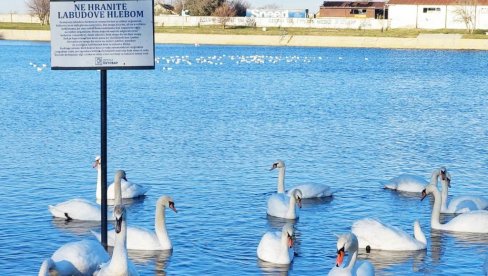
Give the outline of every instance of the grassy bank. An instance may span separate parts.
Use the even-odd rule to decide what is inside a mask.
[[[462,34],[463,38],[478,39],[488,39],[488,35],[485,34],[485,31],[478,30],[473,34],[468,34],[462,30],[451,30],[447,29],[433,30],[405,29],[392,29],[384,31],[378,30],[364,30],[342,29],[325,29],[303,28],[267,28],[264,32],[262,28],[242,27],[226,27],[225,29],[221,26],[203,26],[199,27],[156,27],[154,32],[161,33],[198,34],[220,34],[243,35],[280,35],[327,36],[356,36],[379,37],[393,37],[412,38],[416,37],[420,34]],[[32,23],[0,23],[0,29],[35,30],[50,30],[49,25],[43,25]]]
[[[453,30],[449,29],[431,30],[409,29],[392,29],[383,31],[377,30],[336,29],[300,28],[267,28],[263,32],[263,28],[241,27],[226,27],[225,29],[221,26],[202,26],[200,27],[156,27],[154,31],[161,33],[203,34],[222,34],[245,35],[284,35],[337,36],[357,36],[380,37],[391,37],[414,38],[421,34],[462,34],[464,38],[469,38],[488,39],[488,37],[485,33],[485,31],[477,31],[473,34],[469,34],[462,30]]]
[[[37,23],[10,23],[0,22],[0,29],[5,29],[24,30],[50,30],[50,26],[48,25],[41,25]]]

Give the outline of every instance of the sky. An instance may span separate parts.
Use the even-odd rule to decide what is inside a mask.
[[[320,0],[246,0],[251,6],[253,8],[259,8],[266,5],[273,4],[281,8],[288,9],[309,9],[309,11],[314,12],[318,11],[320,6],[324,2]]]
[[[318,11],[319,7],[323,1],[317,0],[245,0],[250,4],[252,8],[259,8],[266,5],[273,4],[281,8],[286,9],[309,9],[311,13]],[[0,0],[0,13],[8,13],[12,12],[17,13],[27,13],[27,9],[25,3],[26,0]],[[169,0],[165,1],[168,2],[172,2]]]

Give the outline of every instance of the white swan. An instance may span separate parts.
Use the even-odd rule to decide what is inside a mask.
[[[285,224],[283,227],[281,232],[266,232],[261,239],[258,246],[257,250],[257,254],[258,258],[264,261],[273,263],[278,264],[290,264],[294,257],[294,251],[293,247],[294,239],[294,231],[293,226],[289,224]]]
[[[176,212],[177,212],[172,198],[168,196],[161,196],[156,203],[155,226],[155,232],[143,228],[130,226],[127,229],[127,249],[140,250],[167,250],[172,249],[172,244],[167,232],[165,224],[165,208],[169,208]],[[109,246],[114,246],[115,240],[115,234],[114,230],[108,231],[108,237],[107,241]],[[101,240],[101,234],[91,231],[96,236],[98,240]]]
[[[358,247],[358,241],[356,236],[352,233],[348,233],[339,236],[337,243],[337,253],[336,266],[329,271],[328,275],[334,276],[345,275],[349,275],[366,276],[375,275],[374,266],[370,262],[366,261],[357,261]],[[348,252],[350,255],[348,262],[341,266],[346,252]]]
[[[79,198],[75,198],[55,205],[49,205],[48,208],[52,215],[52,216],[66,219],[67,220],[73,220],[100,221],[101,219],[101,209],[99,205],[84,199]]]
[[[430,183],[418,176],[409,174],[403,174],[387,181],[384,187],[385,189],[389,189],[398,191],[403,192],[417,193],[421,193],[425,186],[429,184],[436,183],[437,185],[438,178],[440,174],[441,169],[437,169],[432,172],[431,177]]]
[[[115,205],[113,213],[116,221],[115,230],[116,234],[115,239],[115,244],[113,252],[111,259],[107,262],[101,265],[99,269],[92,275],[102,276],[123,275],[127,275],[131,276],[135,275],[139,275],[134,265],[130,260],[128,256],[126,245],[127,232],[126,211],[124,205]]]
[[[484,233],[488,233],[488,211],[480,210],[461,214],[455,217],[447,223],[441,224],[439,218],[440,220],[440,216],[441,202],[440,193],[436,185],[429,184],[422,192],[422,196],[421,200],[423,200],[427,195],[432,194],[434,198],[434,203],[431,216],[431,228],[435,229],[453,231],[461,232]]]
[[[39,276],[60,275],[58,276],[71,275],[92,275],[93,273],[99,266],[101,264],[109,259],[109,255],[104,249],[98,241],[90,240],[82,240],[80,241],[67,243],[65,244],[55,251],[51,257],[43,261],[38,274]]]
[[[479,210],[483,210],[488,208],[488,199],[482,196],[460,196],[452,198],[448,205],[447,203],[448,199],[448,192],[451,185],[451,176],[444,167],[441,171],[440,177],[442,186],[441,197],[441,203],[442,201],[441,209],[441,213],[457,213],[465,213],[470,211]]]
[[[301,207],[301,202],[302,194],[300,190],[294,190],[291,197],[281,193],[271,195],[268,200],[267,205],[267,214],[271,216],[288,219],[297,219],[299,216],[299,209],[295,208],[297,204],[300,209]]]
[[[291,196],[292,192],[296,189],[302,190],[301,191],[304,199],[310,198],[325,197],[332,196],[332,192],[329,186],[321,184],[301,184],[290,189],[287,193],[288,196]],[[285,169],[286,167],[284,161],[278,159],[272,166],[270,170],[279,169],[278,180],[277,193],[285,193],[285,186],[284,182],[285,174]]]
[[[101,221],[101,209],[99,205],[84,199],[76,198],[60,203],[56,205],[48,205],[49,210],[54,217],[64,218],[68,221],[74,219],[78,220],[95,221]],[[117,199],[117,194],[119,199],[114,204],[122,204],[121,189],[121,183],[122,179],[125,179],[125,171],[119,170],[115,172],[114,183],[112,186],[112,192]]]
[[[144,196],[149,189],[138,184],[135,184],[127,181],[127,178],[124,176],[121,183],[122,194],[122,198],[136,198]],[[96,198],[101,200],[101,157],[97,156],[93,165],[93,167],[97,169],[98,173],[97,177],[97,181]],[[114,200],[114,187],[113,183],[107,187],[107,200]]]
[[[370,218],[366,218],[354,222],[352,226],[352,233],[356,235],[359,243],[359,248],[366,248],[368,252],[370,249],[377,250],[405,251],[414,250],[421,250],[426,249],[427,241],[425,236],[421,229],[418,221],[414,221],[414,237],[406,233],[406,232],[399,228],[383,224],[381,221]]]

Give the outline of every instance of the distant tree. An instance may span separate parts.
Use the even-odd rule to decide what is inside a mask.
[[[49,24],[50,8],[50,0],[27,0],[26,4],[31,15],[36,16],[38,17],[41,23],[41,25],[48,24]]]
[[[173,7],[174,5],[174,10],[176,14],[180,15],[182,14],[183,4],[183,0],[177,0],[173,2],[172,3]]]
[[[182,3],[185,10],[188,10],[190,15],[195,16],[209,16],[213,14],[218,7],[222,5],[225,1],[226,0],[182,0]]]
[[[233,17],[237,14],[234,8],[230,3],[225,2],[217,8],[212,15],[215,16],[219,17],[219,23],[223,26],[224,30],[228,21],[229,22],[231,17]]]
[[[454,12],[457,16],[457,20],[458,22],[462,22],[465,24],[466,28],[469,33],[473,33],[475,26],[475,12],[477,4],[477,0],[459,0],[454,11]]]
[[[159,15],[170,14],[176,14],[175,9],[172,5],[164,3],[164,1],[162,0],[158,0],[154,1],[154,14],[155,16]]]
[[[228,3],[232,6],[235,11],[235,16],[244,16],[246,15],[246,11],[249,7],[250,9],[250,5],[247,1],[243,0],[233,0]]]

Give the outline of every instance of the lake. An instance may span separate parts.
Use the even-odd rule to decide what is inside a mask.
[[[371,216],[412,233],[413,220],[418,219],[428,241],[427,250],[407,253],[371,252],[360,251],[359,257],[373,262],[378,275],[482,275],[483,263],[488,253],[488,234],[460,234],[430,230],[431,200],[420,201],[420,196],[404,195],[382,189],[382,182],[405,172],[429,179],[433,169],[446,165],[452,176],[450,195],[487,195],[488,139],[488,75],[488,52],[471,51],[398,50],[372,49],[156,45],[158,62],[155,70],[108,71],[108,178],[111,183],[116,169],[124,169],[130,181],[150,187],[146,198],[128,206],[128,224],[154,229],[154,205],[161,195],[173,196],[178,213],[166,212],[167,227],[174,246],[172,254],[129,252],[141,275],[326,275],[335,264],[337,234],[348,232],[355,220]],[[99,231],[99,223],[67,222],[52,217],[46,206],[77,197],[95,201],[96,172],[91,165],[100,153],[100,73],[96,71],[53,71],[49,69],[50,47],[48,43],[0,41],[0,134],[0,186],[0,275],[37,275],[41,262],[63,244],[83,239],[94,239],[89,230]],[[266,199],[277,190],[277,170],[269,171],[273,162],[283,159],[287,165],[285,185],[289,188],[301,183],[320,183],[329,185],[334,191],[333,199],[305,201],[296,225],[296,257],[290,267],[278,267],[258,261],[255,249],[266,231],[278,231],[284,222],[266,216]],[[447,221],[453,216],[442,216]]]

